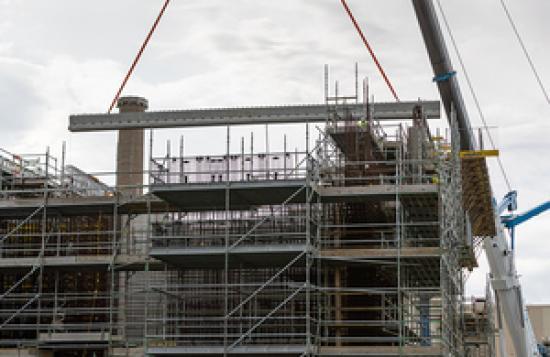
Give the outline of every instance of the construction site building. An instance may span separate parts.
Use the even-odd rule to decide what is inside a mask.
[[[439,102],[415,102],[347,104],[345,98],[334,98],[322,106],[216,110],[217,125],[227,112],[252,120],[269,111],[272,118],[290,118],[305,125],[304,150],[284,150],[280,152],[257,152],[253,145],[236,153],[229,150],[231,120],[227,120],[227,151],[218,155],[149,157],[147,171],[137,167],[143,154],[144,130],[120,131],[117,182],[114,188],[48,154],[30,157],[3,152],[0,157],[0,355],[9,356],[270,356],[494,356],[494,335],[490,299],[469,303],[464,298],[464,276],[475,265],[476,227],[466,213],[468,188],[459,149],[460,136],[455,124],[445,136],[432,134],[427,121],[440,118]],[[310,119],[315,109],[324,115],[325,127],[314,141]],[[125,116],[147,109],[147,102],[134,97],[119,103],[134,106]],[[214,125],[205,119],[211,112],[194,111],[196,125]]]

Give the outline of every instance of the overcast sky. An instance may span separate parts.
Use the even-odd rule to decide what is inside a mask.
[[[359,62],[362,76],[368,76],[377,101],[388,101],[392,99],[337,0],[173,0],[148,49],[124,93],[148,97],[152,110],[209,107],[319,103],[323,101],[323,64],[330,64],[333,79],[339,79],[344,90],[353,91],[353,62]],[[62,141],[67,140],[69,162],[89,171],[114,171],[115,133],[70,134],[67,129],[69,114],[106,111],[125,72],[162,4],[162,0],[116,0],[74,1],[0,0],[0,117],[1,147],[15,153],[43,152],[48,145],[59,156]],[[497,0],[442,0],[443,4],[490,126],[514,189],[518,189],[520,210],[550,199],[550,110],[536,84]],[[406,0],[348,0],[350,5],[403,100],[438,99],[438,94],[432,82],[432,73],[411,4]],[[517,261],[528,303],[550,303],[550,213],[520,227],[517,232],[518,242]],[[509,6],[546,86],[550,88],[550,20],[550,2],[546,0],[509,0]],[[155,151],[160,152],[164,139],[185,135],[186,153],[224,153],[224,130],[192,130],[157,131]],[[468,294],[483,294],[487,268],[484,261],[469,279]],[[282,130],[286,130],[294,146],[302,146],[302,127],[273,130],[272,147],[281,146]],[[491,172],[495,194],[500,198],[507,191],[501,176],[493,162]],[[233,131],[232,147],[237,150],[241,135],[246,135],[250,129],[243,128]],[[468,94],[467,101],[473,126],[481,126]]]

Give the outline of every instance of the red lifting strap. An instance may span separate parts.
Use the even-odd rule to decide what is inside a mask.
[[[381,74],[394,97],[396,101],[400,101],[394,88],[385,72],[375,54],[367,40],[365,36],[357,22],[345,0],[340,0],[350,18],[364,44],[368,50],[378,69]]]
[[[166,0],[162,8],[153,25],[143,43],[132,64],[115,96],[109,108],[108,113],[111,113],[114,107],[129,79],[133,72],[143,53],[149,42],[161,19],[165,11],[171,0]]]

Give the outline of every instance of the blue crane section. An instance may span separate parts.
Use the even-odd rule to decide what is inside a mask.
[[[541,204],[523,213],[506,216],[503,216],[502,219],[503,224],[508,228],[513,228],[541,214],[550,209],[550,201]]]
[[[550,209],[550,200],[549,200],[525,212],[518,214],[513,214],[501,216],[501,223],[509,230],[511,238],[511,245],[512,251],[515,247],[515,227],[541,214]],[[505,196],[503,200],[498,206],[499,214],[502,214],[505,210],[514,211],[517,207],[517,191],[511,191]]]

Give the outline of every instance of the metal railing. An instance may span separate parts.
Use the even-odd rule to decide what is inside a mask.
[[[176,219],[170,222],[153,222],[153,229],[152,244],[153,248],[162,247],[196,248],[217,247],[224,247],[228,237],[228,244],[232,246],[239,241],[247,233],[247,237],[243,244],[256,246],[273,244],[280,245],[296,244],[305,242],[306,219],[305,210],[299,206],[284,214],[280,212],[274,214],[269,210],[262,212],[255,211],[249,212],[238,212],[246,215],[240,218],[238,213],[232,212],[233,218],[227,220],[222,217],[205,217],[201,219],[199,215],[195,217],[185,217],[181,220]]]
[[[305,152],[281,152],[279,153],[244,154],[235,155],[182,157],[167,157],[151,159],[151,168],[150,176],[152,184],[208,184],[224,182],[254,182],[305,179],[306,173]]]

